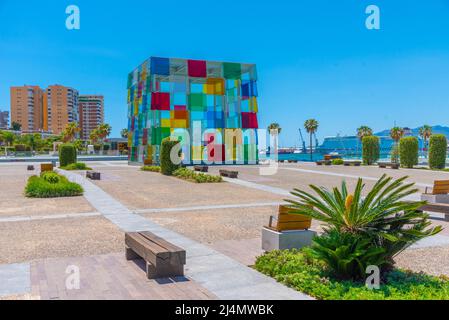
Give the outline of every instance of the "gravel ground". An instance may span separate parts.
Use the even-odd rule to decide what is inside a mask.
[[[449,246],[442,247],[438,247],[418,249],[409,249],[402,253],[396,258],[397,266],[402,268],[416,272],[422,272],[438,276],[443,275],[449,276]]]
[[[278,208],[273,206],[266,207],[230,209],[223,209],[169,213],[145,214],[143,215],[156,223],[175,231],[202,243],[212,243],[224,240],[235,240],[261,238],[261,229],[268,224],[270,215],[276,215]],[[312,229],[317,229],[319,225],[315,224]]]
[[[29,173],[26,169],[26,165],[21,166],[15,165],[10,166],[2,165],[0,168],[0,217],[19,216],[33,216],[59,214],[84,213],[96,211],[90,205],[84,197],[74,197],[46,199],[39,199],[25,198],[24,191],[28,178],[37,172]]]
[[[124,246],[124,234],[110,222],[102,217],[62,219],[40,221],[24,222],[12,222],[0,223],[0,264],[7,264],[31,261],[37,259],[59,257],[86,256],[116,252],[123,250]]]

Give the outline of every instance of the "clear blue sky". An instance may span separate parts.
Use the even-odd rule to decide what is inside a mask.
[[[34,84],[44,87],[57,83],[77,88],[82,94],[105,94],[106,121],[113,125],[113,136],[118,136],[120,130],[127,125],[126,85],[128,72],[149,56],[160,56],[256,63],[259,71],[260,125],[265,128],[271,121],[278,121],[283,128],[281,144],[288,145],[298,144],[298,130],[307,118],[313,117],[320,121],[319,137],[338,134],[352,134],[359,125],[366,124],[377,130],[389,128],[396,122],[400,126],[416,127],[425,123],[449,125],[449,0],[412,1],[379,0],[249,1],[151,1],[108,1],[104,0],[36,1],[0,0],[0,108],[9,108],[9,87],[13,85]],[[68,31],[65,27],[65,7],[71,4],[79,5],[81,12],[81,31]],[[381,31],[370,31],[365,28],[365,8],[371,3],[381,8]]]

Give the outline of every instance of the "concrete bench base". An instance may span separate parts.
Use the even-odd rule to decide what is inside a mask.
[[[262,228],[262,249],[265,251],[281,250],[292,249],[299,249],[306,246],[310,246],[312,242],[313,237],[317,235],[317,233],[313,231],[309,230],[304,230],[290,231],[278,232],[271,230],[267,228]]]
[[[449,204],[449,195],[447,194],[438,194],[434,195],[430,194],[422,194],[421,197],[421,201],[426,201],[429,203],[435,204],[440,203]]]

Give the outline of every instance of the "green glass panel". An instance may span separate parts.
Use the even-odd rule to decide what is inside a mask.
[[[224,78],[227,79],[234,79],[236,80],[241,78],[241,74],[242,70],[241,69],[241,64],[237,63],[223,63],[223,68]]]

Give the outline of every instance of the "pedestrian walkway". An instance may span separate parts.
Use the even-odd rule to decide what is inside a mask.
[[[303,300],[310,300],[310,297],[287,287],[264,275],[206,246],[160,226],[134,213],[93,183],[76,173],[57,169],[59,173],[63,174],[70,180],[81,184],[85,191],[84,196],[96,210],[125,232],[144,231],[149,231],[186,250],[187,254],[186,276],[206,288],[220,299],[230,299],[241,300],[245,299],[260,300],[286,300],[290,299]]]

